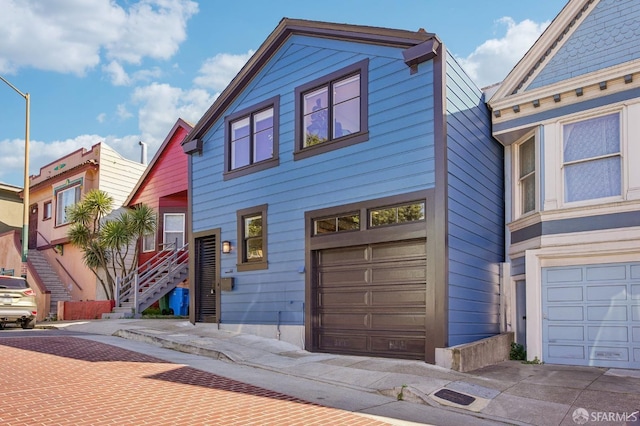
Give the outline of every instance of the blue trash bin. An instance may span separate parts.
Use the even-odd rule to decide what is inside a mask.
[[[182,316],[186,316],[188,314],[189,296],[189,290],[186,288],[176,288],[172,290],[169,296],[169,306],[173,311],[174,315]]]

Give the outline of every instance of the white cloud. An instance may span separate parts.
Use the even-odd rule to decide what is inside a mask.
[[[81,76],[101,63],[101,52],[105,51],[106,58],[126,63],[139,64],[144,57],[166,60],[176,53],[179,46],[186,38],[186,23],[198,10],[198,4],[190,0],[141,0],[125,10],[112,0],[79,0],[49,1],[3,0],[0,17],[0,69],[2,73],[14,72],[23,67],[30,67],[43,70],[75,74]]]
[[[142,140],[150,145],[149,154],[157,149],[179,117],[195,124],[214,101],[216,96],[212,96],[204,90],[200,89],[185,90],[165,84],[154,83],[147,86],[136,88],[132,96],[132,100],[135,104],[140,105],[138,116]]]
[[[129,118],[133,117],[133,114],[127,110],[127,108],[125,104],[119,104],[118,106],[117,104],[116,114],[120,119],[125,120]]]
[[[106,113],[100,113],[96,118],[96,120],[100,123],[104,123],[107,117]]]
[[[534,43],[550,22],[537,23],[527,19],[517,23],[511,17],[504,17],[496,22],[507,27],[506,34],[501,38],[490,39],[481,44],[467,58],[457,58],[464,69],[480,88],[502,81],[516,64]]]
[[[194,79],[194,83],[200,87],[212,89],[219,92],[223,90],[237,74],[250,58],[254,54],[254,50],[250,50],[246,53],[237,55],[226,53],[219,54],[206,60],[198,71],[199,76]]]
[[[131,80],[124,69],[121,64],[116,61],[111,61],[109,64],[102,67],[103,71],[110,77],[111,83],[115,86],[126,86],[130,84]]]

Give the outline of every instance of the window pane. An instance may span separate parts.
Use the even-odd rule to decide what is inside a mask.
[[[535,175],[531,175],[526,178],[521,180],[521,190],[522,214],[535,210]]]
[[[328,138],[328,89],[326,87],[304,94],[304,110],[305,142],[304,146],[309,146],[326,141]]]
[[[338,217],[338,231],[359,230],[360,227],[359,220],[360,219],[358,215],[351,215],[347,216]]]
[[[262,245],[262,238],[253,238],[246,241],[246,257],[248,261],[261,260],[263,256]]]
[[[334,84],[334,105],[344,102],[351,99],[358,98],[360,95],[360,75],[356,75],[345,79],[338,81]]]
[[[268,129],[273,128],[273,109],[271,108],[269,109],[258,113],[254,115],[255,125],[255,132],[257,133]]]
[[[250,139],[248,136],[244,138],[231,143],[231,168],[234,169],[245,166],[249,164],[249,143]]]
[[[251,118],[247,117],[236,121],[231,124],[232,135],[231,136],[232,141],[244,138],[249,136],[250,131],[249,127],[250,123],[250,119]]]
[[[375,210],[371,212],[371,226],[379,226],[384,225],[393,224],[397,223],[397,208],[388,208],[386,209],[381,209]]]
[[[320,234],[331,233],[336,232],[336,222],[335,218],[331,218],[327,219],[315,220],[315,234]]]
[[[258,236],[262,236],[262,216],[254,216],[252,217],[248,217],[244,219],[245,223],[245,238],[255,237]]]
[[[334,110],[334,124],[333,137],[336,138],[360,131],[360,99],[357,98],[335,105]]]
[[[179,248],[183,246],[184,246],[184,242],[183,235],[185,235],[181,232],[165,232],[164,243],[166,245],[171,244],[171,245],[175,244],[175,248]]]
[[[520,177],[524,177],[535,170],[535,152],[534,137],[525,142],[520,145],[519,150]]]
[[[67,189],[58,193],[57,198],[56,225],[64,224],[68,222],[67,217],[66,208],[73,205],[79,201],[81,189],[80,186],[75,186],[77,187]]]
[[[154,251],[155,249],[155,234],[149,234],[151,235],[147,235],[143,236],[143,251]]]
[[[184,220],[185,216],[182,214],[165,214],[164,219],[164,227],[167,232],[173,231],[184,232]]]
[[[613,114],[586,120],[577,123],[573,123],[563,126],[564,148],[564,162],[570,162],[578,160],[592,158],[608,154],[618,153],[620,149],[619,114]]]
[[[409,205],[398,207],[398,223],[410,222],[415,221],[423,220],[425,216],[424,209],[425,208],[424,203],[418,203]]]
[[[258,162],[267,159],[271,158],[273,155],[273,128],[269,128],[265,130],[256,134],[254,138],[254,155],[255,157],[254,162]]]
[[[616,157],[602,159],[579,163],[565,166],[565,200],[569,202],[600,198],[619,195],[621,194],[621,158],[616,156]]]

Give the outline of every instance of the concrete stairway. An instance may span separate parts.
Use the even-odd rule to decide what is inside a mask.
[[[57,301],[71,301],[72,299],[69,293],[53,269],[47,261],[43,253],[37,250],[33,249],[28,251],[28,258],[29,262],[39,276],[47,290],[50,291],[50,311],[49,316],[52,317],[57,316]]]

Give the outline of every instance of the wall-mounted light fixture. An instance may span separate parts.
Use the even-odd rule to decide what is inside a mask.
[[[226,254],[230,253],[232,249],[231,242],[229,241],[223,241],[222,244],[222,253]]]

